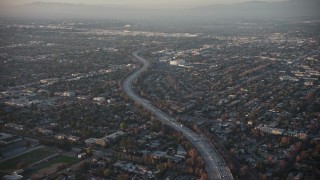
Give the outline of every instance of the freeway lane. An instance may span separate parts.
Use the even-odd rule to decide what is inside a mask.
[[[233,177],[229,169],[224,160],[217,151],[212,145],[209,140],[202,136],[194,132],[188,128],[184,126],[173,118],[154,106],[148,101],[142,98],[135,93],[132,88],[132,84],[141,74],[143,72],[147,70],[149,66],[149,61],[138,55],[138,50],[133,53],[134,58],[141,62],[143,66],[139,69],[136,70],[126,78],[123,82],[123,89],[130,98],[136,102],[141,104],[144,108],[151,112],[160,120],[164,123],[170,126],[176,130],[181,131],[184,135],[197,149],[205,161],[206,167],[206,171],[208,175],[208,179],[214,180],[216,179],[220,179],[233,180]]]

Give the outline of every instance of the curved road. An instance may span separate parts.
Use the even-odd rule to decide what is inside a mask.
[[[208,179],[214,180],[219,179],[233,180],[233,177],[229,169],[224,160],[210,142],[210,141],[203,136],[196,133],[184,126],[173,118],[154,106],[148,101],[142,98],[135,93],[132,88],[132,83],[140,76],[142,72],[146,71],[149,66],[149,62],[144,58],[139,56],[138,51],[134,51],[133,56],[144,65],[141,68],[136,70],[123,81],[123,89],[128,96],[134,101],[139,103],[146,109],[151,112],[160,120],[164,123],[170,126],[176,130],[181,131],[184,135],[197,149],[205,161],[206,167],[206,171],[208,175]]]

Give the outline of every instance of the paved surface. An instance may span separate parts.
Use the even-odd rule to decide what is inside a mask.
[[[132,83],[140,76],[142,72],[146,71],[149,65],[148,61],[142,57],[138,56],[138,51],[134,51],[133,56],[144,65],[126,78],[123,83],[123,89],[130,98],[136,102],[140,104],[146,109],[153,113],[160,120],[164,123],[170,126],[176,130],[181,131],[184,135],[198,150],[201,155],[205,161],[206,165],[206,171],[208,175],[208,179],[214,180],[215,179],[225,179],[232,180],[233,177],[229,169],[224,160],[210,142],[210,141],[203,136],[196,133],[184,126],[173,118],[154,106],[148,101],[138,96],[132,89]]]
[[[26,151],[38,146],[39,144],[37,140],[29,138],[23,138],[25,139],[19,138],[14,141],[16,142],[13,142],[4,146],[0,147],[0,154],[2,154],[2,157],[6,159],[7,159],[18,154],[20,154]],[[26,147],[26,142],[29,141],[33,144],[29,147]]]
[[[41,148],[44,148],[44,146],[42,145],[38,146],[37,146],[27,150],[28,151],[24,151],[8,158],[2,159],[0,162],[1,163],[5,162],[6,161],[14,158],[27,153]]]

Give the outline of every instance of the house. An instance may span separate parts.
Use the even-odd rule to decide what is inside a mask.
[[[13,135],[5,133],[0,133],[0,141],[7,139],[9,139],[13,137]]]
[[[13,175],[6,175],[1,178],[4,180],[18,180],[23,179],[23,176],[19,175],[15,173],[11,174]]]
[[[149,155],[151,156],[151,157],[155,159],[159,159],[165,157],[163,156],[167,155],[167,152],[163,151],[155,151]]]
[[[82,154],[78,154],[78,158],[81,159],[85,158],[87,155],[86,153],[80,153]]]
[[[86,140],[85,139],[85,144],[90,145],[95,144],[97,139],[95,138],[90,138]]]
[[[179,145],[177,149],[176,155],[177,155],[185,157],[187,154],[186,150],[180,145]]]
[[[37,132],[42,134],[45,135],[52,135],[53,133],[53,131],[51,130],[46,129],[42,128],[36,128],[36,130]]]
[[[12,123],[7,123],[6,122],[5,127],[11,128],[15,130],[18,130],[23,131],[24,130],[24,126],[23,125],[19,125]]]
[[[298,134],[297,135],[298,138],[303,140],[307,139],[308,135],[305,133],[302,132]]]
[[[96,139],[95,144],[99,145],[103,147],[105,147],[107,144],[108,140],[103,138],[99,139]]]
[[[106,136],[105,138],[109,140],[114,141],[116,140],[125,134],[123,131],[118,131],[116,132]]]
[[[90,138],[84,141],[88,145],[96,144],[97,145],[103,146],[103,147],[107,145],[107,143],[111,141],[115,141],[126,133],[122,132],[124,131],[118,131],[116,132],[101,138]]]
[[[284,130],[283,129],[271,128],[271,134],[278,135],[280,135],[284,134]]]
[[[181,59],[177,60],[174,60],[170,61],[170,65],[179,66],[184,66],[186,64],[185,60]]]
[[[107,100],[103,97],[94,97],[93,100],[97,102],[105,102]]]
[[[59,140],[63,140],[67,138],[67,135],[63,134],[57,134],[56,133],[55,138]]]
[[[67,97],[74,97],[76,95],[75,92],[63,92],[62,96]]]
[[[77,142],[81,139],[79,137],[70,135],[67,139],[72,142]]]
[[[101,105],[106,102],[106,99],[103,97],[94,97],[93,99],[94,103],[99,104],[97,105]]]

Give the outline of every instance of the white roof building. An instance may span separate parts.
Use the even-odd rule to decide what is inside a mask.
[[[174,60],[170,61],[170,65],[180,66],[184,66],[186,64],[185,60],[181,59],[177,59],[179,60]]]

